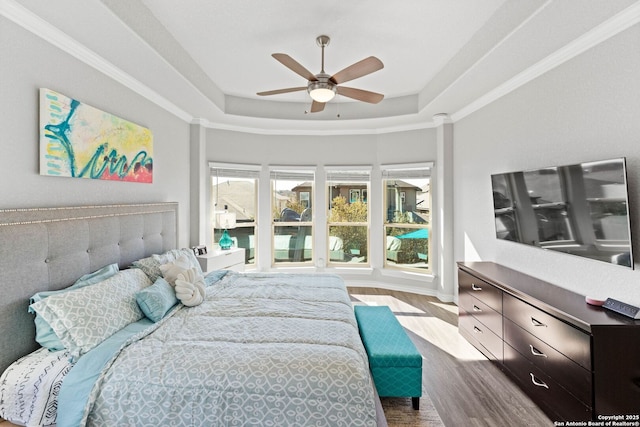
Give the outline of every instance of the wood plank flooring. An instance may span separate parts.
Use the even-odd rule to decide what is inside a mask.
[[[458,334],[458,308],[455,304],[439,302],[438,298],[382,289],[353,287],[348,289],[354,304],[361,303],[383,305],[388,305],[405,328],[423,356],[423,384],[446,426],[456,427],[461,426],[552,426],[553,422],[512,382],[492,363]]]

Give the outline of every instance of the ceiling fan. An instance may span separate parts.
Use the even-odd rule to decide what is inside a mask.
[[[349,87],[338,86],[343,83],[369,74],[381,69],[385,66],[378,58],[371,56],[351,65],[331,76],[324,71],[324,48],[330,43],[330,38],[324,34],[316,38],[316,42],[322,49],[321,72],[314,75],[290,56],[283,53],[277,53],[271,54],[275,59],[299,75],[308,80],[307,86],[287,88],[261,92],[256,95],[265,96],[307,90],[313,101],[309,112],[319,112],[323,110],[326,103],[332,99],[336,93],[350,98],[369,103],[376,104],[384,98],[382,94]]]

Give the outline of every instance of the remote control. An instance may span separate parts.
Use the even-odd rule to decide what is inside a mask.
[[[634,319],[640,319],[640,308],[611,298],[607,298],[603,305],[603,307],[615,312]]]

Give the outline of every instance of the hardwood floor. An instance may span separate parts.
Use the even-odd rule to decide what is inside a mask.
[[[493,427],[525,425],[530,426],[552,426],[553,422],[511,381],[492,363],[458,334],[458,308],[455,304],[439,302],[438,298],[375,288],[348,288],[354,304],[361,303],[383,305],[388,305],[405,328],[423,356],[423,384],[446,426],[489,426]]]

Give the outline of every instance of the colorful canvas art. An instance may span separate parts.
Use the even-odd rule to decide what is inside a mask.
[[[153,138],[151,130],[105,112],[49,89],[40,88],[40,174],[44,175],[135,182],[151,183],[153,176]]]

